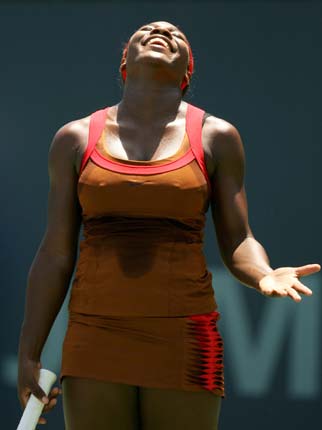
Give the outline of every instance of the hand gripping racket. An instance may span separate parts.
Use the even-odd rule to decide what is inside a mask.
[[[35,430],[37,424],[40,416],[45,405],[44,403],[31,393],[18,426],[16,430]],[[56,374],[46,369],[40,369],[40,374],[38,384],[48,396],[52,386],[57,378]]]

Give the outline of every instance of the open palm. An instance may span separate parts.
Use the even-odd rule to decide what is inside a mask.
[[[320,271],[321,267],[319,264],[310,264],[298,267],[282,267],[274,270],[260,280],[259,285],[259,292],[266,296],[275,297],[283,297],[290,296],[295,302],[300,302],[302,299],[299,293],[309,296],[313,294],[312,290],[300,282],[299,278]]]

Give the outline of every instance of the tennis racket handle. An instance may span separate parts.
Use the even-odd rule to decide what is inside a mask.
[[[35,396],[31,393],[18,426],[16,430],[35,430],[39,419],[45,404],[41,401]],[[46,394],[48,396],[52,386],[57,378],[55,373],[46,369],[40,369],[40,374],[38,383],[43,390]]]

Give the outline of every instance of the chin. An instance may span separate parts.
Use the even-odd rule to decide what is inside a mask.
[[[150,51],[146,53],[145,53],[139,57],[137,63],[146,64],[148,63],[153,64],[170,64],[174,61],[173,60],[169,58],[161,52],[155,51]]]

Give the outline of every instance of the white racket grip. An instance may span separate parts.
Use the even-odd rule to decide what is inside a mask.
[[[39,419],[45,404],[32,394],[31,394],[29,398],[20,421],[17,430],[35,430]],[[50,370],[44,369],[40,369],[39,379],[38,383],[43,390],[46,394],[48,396],[52,386],[57,378],[56,374]]]

